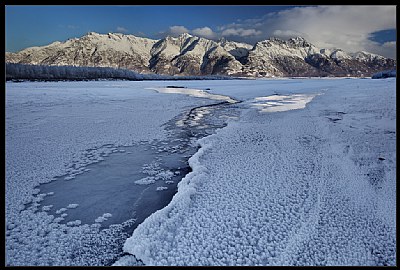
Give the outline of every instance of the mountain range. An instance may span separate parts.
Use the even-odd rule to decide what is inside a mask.
[[[340,49],[332,49],[318,48],[301,37],[292,38],[287,40],[272,38],[258,42],[254,45],[221,39],[217,41],[195,36],[185,33],[177,37],[168,36],[159,40],[150,39],[117,33],[101,34],[91,32],[81,37],[70,39],[64,42],[57,41],[46,46],[32,47],[14,53],[6,52],[5,57],[6,63],[16,63],[40,65],[64,65],[123,68],[146,74],[151,73],[167,75],[224,75],[246,77],[293,77],[326,76],[354,76],[358,77],[369,76],[382,70],[395,69],[396,64],[395,60],[378,55],[362,51],[355,53],[348,53]]]

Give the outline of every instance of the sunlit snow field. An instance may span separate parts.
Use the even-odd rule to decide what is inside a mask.
[[[396,265],[396,79],[291,79],[206,81],[156,81],[36,82],[6,83],[6,265],[306,265]]]

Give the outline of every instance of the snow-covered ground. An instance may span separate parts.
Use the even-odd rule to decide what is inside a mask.
[[[297,79],[210,81],[182,81],[173,83],[191,89],[189,95],[182,95],[185,89],[162,90],[172,82],[106,82],[6,83],[6,264],[11,265],[60,265],[109,264],[120,248],[149,265],[396,265],[396,146],[395,77],[383,80],[359,79]],[[208,99],[213,95],[226,96],[243,102],[231,105],[240,111],[240,117],[231,117],[228,126],[197,142],[201,147],[189,161],[192,171],[178,185],[178,191],[169,205],[148,217],[125,243],[115,240],[114,235],[121,232],[121,224],[100,231],[98,224],[60,223],[58,217],[47,214],[50,206],[36,210],[26,209],[23,204],[57,194],[46,193],[35,197],[39,184],[69,173],[68,168],[77,163],[83,166],[100,159],[108,144],[119,147],[169,138],[163,124],[191,108],[219,101]],[[117,261],[114,265],[129,265],[137,263],[133,256],[127,255]],[[84,160],[87,149],[96,149],[91,160]],[[67,205],[59,211],[60,217],[72,208],[80,205]],[[111,215],[105,212],[101,217],[106,220]],[[193,89],[203,90],[197,93]]]

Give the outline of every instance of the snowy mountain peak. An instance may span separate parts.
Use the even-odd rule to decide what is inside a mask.
[[[228,41],[226,38],[227,37],[221,37],[220,40],[219,38],[217,42],[221,44],[222,44]]]
[[[88,36],[98,36],[101,34],[94,32],[89,32],[85,35]]]
[[[95,32],[90,32],[79,38],[72,38],[62,42],[57,41],[45,46],[28,48],[16,53],[6,53],[6,62],[32,64],[112,67],[129,69],[142,73],[151,73],[175,75],[208,75],[212,74],[246,76],[364,76],[395,67],[395,61],[378,55],[365,52],[360,52],[349,54],[340,49],[330,49],[318,48],[302,37],[296,37],[285,40],[273,37],[257,42],[254,46],[244,43],[229,41],[224,38],[216,41],[183,33],[176,37],[168,36],[160,40],[156,40],[117,33],[100,34]]]
[[[281,39],[276,37],[271,37],[266,40],[264,41],[271,43],[282,43],[285,41]],[[262,40],[261,42],[263,42]]]
[[[122,39],[124,36],[124,34],[120,33],[108,33],[108,37],[112,39]]]
[[[290,38],[289,40],[296,43],[307,42],[306,39],[300,36],[298,36],[296,37]]]
[[[182,42],[183,42],[188,39],[193,38],[198,38],[193,36],[188,33],[183,33],[177,36],[171,36],[169,35],[162,39],[163,40],[164,40],[177,43]]]
[[[307,40],[302,37],[298,36],[300,37],[291,38],[288,40],[288,44],[290,44],[296,46],[305,47],[309,47],[313,45],[307,41]]]
[[[289,40],[285,40],[275,37],[271,37],[266,40],[261,41],[256,43],[257,44],[259,44],[263,46],[267,45],[268,46],[274,46],[272,45],[281,46],[300,47],[307,47],[314,46],[302,37],[298,37],[287,39]]]
[[[352,55],[354,59],[361,61],[372,61],[376,59],[376,60],[381,59],[379,60],[385,59],[385,58],[379,55],[363,51],[358,51],[360,52],[357,52]]]
[[[240,63],[236,60],[234,56],[221,47],[217,42],[201,37],[194,36],[184,33],[176,37],[168,36],[158,41],[151,50],[150,68],[153,72],[173,75],[177,74],[190,75],[221,74],[234,74],[241,71],[242,67]]]
[[[348,54],[342,50],[341,49],[337,49],[335,50],[330,54],[330,58],[339,60],[344,59],[352,59],[352,57]]]
[[[191,34],[187,33],[183,33],[179,35],[179,38],[184,39],[190,38],[193,37]]]

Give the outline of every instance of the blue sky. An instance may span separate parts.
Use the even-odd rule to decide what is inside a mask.
[[[258,41],[274,36],[286,39],[295,36],[302,36],[318,47],[325,48],[341,48],[349,52],[361,50],[369,51],[391,57],[395,57],[396,39],[396,6],[248,6],[181,6],[177,5],[171,6],[53,6],[40,5],[36,6],[7,5],[5,9],[6,50],[13,52],[29,47],[46,45],[55,41],[64,41],[70,38],[79,37],[91,31],[102,33],[116,32],[157,39],[161,38],[167,35],[178,35],[184,32],[213,39],[224,37],[229,40],[245,42],[253,44]]]

